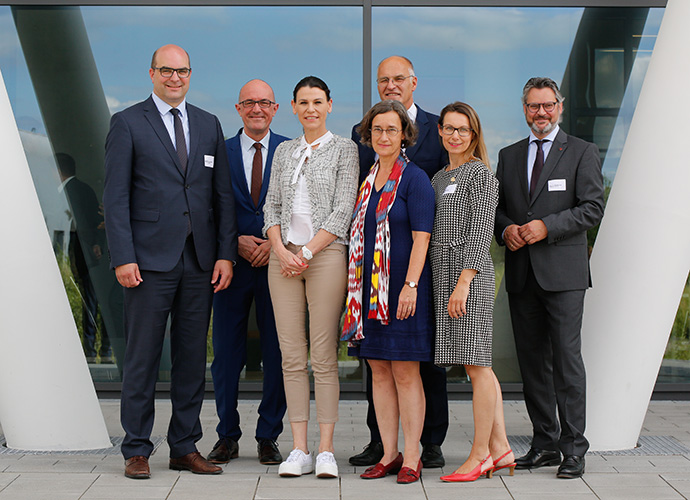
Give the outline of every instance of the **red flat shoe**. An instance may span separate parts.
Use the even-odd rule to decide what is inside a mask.
[[[422,467],[422,463],[420,458],[416,471],[409,467],[402,467],[397,475],[397,483],[402,484],[407,484],[415,482],[419,480],[421,475]]]
[[[398,472],[402,466],[403,462],[403,456],[400,452],[397,457],[387,465],[384,465],[380,462],[371,467],[367,468],[364,473],[359,476],[364,479],[376,479],[384,477],[389,474],[393,474]]]
[[[505,465],[498,466],[494,465],[492,469],[492,474],[502,469],[509,468],[509,476],[514,476],[514,472],[516,464],[514,460],[512,463]],[[510,449],[496,460],[495,459],[494,464],[500,462],[503,458],[512,453],[512,449]]]
[[[455,473],[440,477],[441,480],[445,482],[470,482],[476,480],[483,475],[486,474],[487,478],[492,478],[494,468],[492,460],[491,465],[484,469],[481,469],[487,461],[491,459],[491,455],[489,455],[478,465],[470,472],[462,474],[460,473]]]

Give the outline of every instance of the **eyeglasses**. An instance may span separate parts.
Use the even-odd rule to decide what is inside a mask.
[[[152,67],[153,70],[159,70],[161,76],[167,78],[172,77],[173,73],[177,73],[178,77],[182,78],[186,78],[190,76],[191,72],[191,68],[180,68],[158,67]]]
[[[376,81],[378,85],[387,86],[391,79],[396,86],[403,84],[406,79],[414,77],[416,75],[403,76],[405,75],[398,75],[390,78],[388,77],[382,77],[377,79]]]
[[[402,131],[394,127],[389,127],[391,128],[384,129],[380,127],[372,127],[371,132],[372,136],[381,136],[385,132],[389,138],[394,138]]]
[[[525,105],[530,112],[534,113],[538,112],[541,107],[543,107],[544,111],[548,113],[553,112],[558,102],[556,101],[553,102],[537,103],[526,103]]]
[[[470,136],[473,131],[472,129],[466,127],[462,127],[456,128],[449,125],[444,125],[441,129],[442,133],[447,136],[452,136],[456,131],[460,137],[466,137]]]
[[[247,99],[238,103],[247,109],[253,108],[257,103],[261,109],[266,109],[272,105],[276,104],[276,103],[267,99],[255,100]]]

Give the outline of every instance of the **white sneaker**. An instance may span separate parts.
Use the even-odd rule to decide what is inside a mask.
[[[335,459],[333,453],[325,451],[318,454],[316,460],[316,476],[319,478],[338,478],[338,467]]]
[[[303,474],[309,474],[313,472],[313,462],[311,453],[305,454],[302,450],[295,448],[290,453],[287,459],[280,464],[279,469],[279,475],[285,477],[295,477],[300,476]]]

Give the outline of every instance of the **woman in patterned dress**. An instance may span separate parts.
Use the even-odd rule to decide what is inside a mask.
[[[455,102],[442,109],[439,121],[439,135],[444,148],[448,151],[450,164],[436,174],[432,180],[436,199],[436,212],[430,250],[436,319],[435,364],[442,366],[463,365],[472,383],[473,395],[474,439],[469,457],[454,473],[440,478],[450,482],[473,481],[485,473],[489,478],[496,469],[509,468],[512,476],[515,467],[514,458],[506,436],[500,387],[491,367],[492,357],[492,325],[495,284],[493,264],[489,253],[498,198],[498,182],[490,169],[479,118],[473,108],[464,103]]]
[[[378,479],[397,472],[397,483],[412,483],[419,479],[421,472],[419,445],[424,420],[425,400],[418,362],[433,360],[433,313],[430,270],[426,256],[434,218],[434,193],[426,173],[406,158],[402,148],[411,146],[416,139],[417,131],[404,106],[397,101],[385,100],[373,106],[364,117],[359,130],[363,144],[371,146],[378,155],[378,159],[361,186],[356,203],[350,237],[348,293],[343,339],[351,341],[350,354],[367,360],[372,370],[373,398],[384,450],[382,460],[360,475],[365,479]],[[400,423],[404,434],[404,453],[398,453],[398,433]]]

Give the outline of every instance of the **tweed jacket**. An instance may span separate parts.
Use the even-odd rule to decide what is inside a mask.
[[[306,178],[311,208],[312,227],[315,233],[322,229],[337,236],[337,241],[347,244],[349,240],[349,231],[358,188],[359,164],[357,146],[349,139],[334,135],[332,140],[313,151],[301,169]],[[291,155],[300,146],[300,137],[281,143],[276,149],[271,168],[271,175],[264,210],[264,235],[272,226],[280,225],[282,241],[287,244],[287,235],[291,221],[296,184],[292,184],[292,178],[299,161]]]

